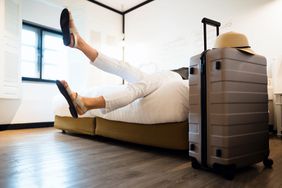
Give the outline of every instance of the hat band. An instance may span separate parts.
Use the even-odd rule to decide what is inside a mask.
[[[236,48],[240,48],[238,49],[245,48],[252,48],[249,46],[241,46],[237,47],[233,47]]]

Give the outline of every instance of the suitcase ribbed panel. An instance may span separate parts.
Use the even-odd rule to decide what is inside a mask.
[[[249,55],[232,48],[226,48],[222,49],[215,49],[208,51],[206,55],[207,105],[207,164],[212,167],[214,163],[227,165],[234,164],[238,167],[247,165],[262,161],[267,154],[268,150],[268,105],[267,86],[266,61],[264,57],[257,55]],[[189,76],[189,83],[190,87],[189,98],[190,102],[189,129],[189,143],[196,145],[193,151],[189,150],[189,155],[201,162],[201,86],[200,63],[201,65],[200,54],[191,58],[190,67],[194,67],[194,73]],[[220,149],[220,157],[216,153]]]

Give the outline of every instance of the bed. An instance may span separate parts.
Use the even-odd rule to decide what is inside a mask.
[[[55,128],[67,131],[91,135],[97,135],[130,142],[164,148],[183,150],[188,149],[188,126],[189,96],[188,83],[187,79],[182,81],[174,81],[165,84],[151,94],[143,98],[139,99],[124,107],[108,113],[104,113],[103,109],[91,110],[77,119],[72,118],[69,113],[67,104],[62,96],[56,96],[54,100],[55,124]],[[97,96],[109,92],[120,89],[125,86],[119,85],[106,85],[95,87],[86,91],[79,93],[84,96]]]

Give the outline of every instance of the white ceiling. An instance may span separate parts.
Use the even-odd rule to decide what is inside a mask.
[[[117,10],[122,11],[122,12],[127,10],[137,5],[146,1],[147,0],[97,0],[97,2],[99,2],[108,6]]]

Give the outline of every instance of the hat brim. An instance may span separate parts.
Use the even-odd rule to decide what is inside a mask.
[[[245,52],[251,55],[255,55],[255,52],[250,48],[236,48],[240,51]]]

